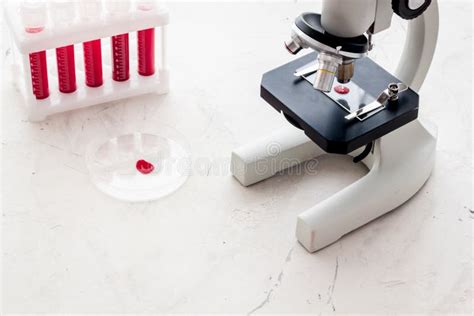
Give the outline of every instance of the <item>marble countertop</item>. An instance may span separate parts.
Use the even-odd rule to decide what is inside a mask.
[[[294,234],[297,215],[361,177],[367,171],[346,157],[326,156],[318,159],[318,174],[307,175],[289,171],[248,188],[241,187],[228,171],[231,149],[288,124],[285,119],[258,97],[261,74],[292,59],[282,47],[293,18],[305,10],[319,10],[319,3],[240,3],[170,4],[172,23],[169,30],[169,61],[172,74],[171,92],[166,96],[148,95],[57,115],[41,123],[28,123],[21,96],[11,83],[7,65],[11,56],[11,47],[2,40],[2,100],[1,105],[3,310],[5,314],[38,312],[53,313],[173,313],[188,312],[287,313],[351,312],[368,313],[407,312],[472,313],[472,227],[474,216],[472,197],[472,77],[466,76],[460,81],[458,71],[472,69],[471,50],[465,48],[472,40],[472,3],[443,1],[441,5],[441,27],[437,54],[421,95],[420,117],[438,124],[439,138],[436,165],[431,178],[416,196],[399,208],[346,236],[336,243],[314,254],[309,254],[297,241]],[[106,120],[139,127],[145,121],[174,127],[188,139],[194,160],[193,171],[188,181],[174,194],[156,202],[134,204],[117,201],[98,191],[89,180],[83,156],[86,143],[99,132],[100,123]],[[402,48],[406,25],[395,18],[391,30],[375,37],[376,48],[370,57],[393,71]]]

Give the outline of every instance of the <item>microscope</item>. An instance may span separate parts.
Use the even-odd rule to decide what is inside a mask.
[[[285,117],[291,125],[232,151],[231,172],[242,185],[249,186],[273,176],[277,173],[326,153],[350,155],[355,163],[362,163],[370,170],[364,177],[299,215],[296,224],[296,238],[310,252],[315,252],[335,242],[345,235],[405,203],[422,187],[429,177],[434,166],[437,135],[436,128],[418,120],[419,91],[430,67],[437,42],[439,16],[437,0],[323,0],[322,13],[301,13],[292,26],[290,39],[284,43],[290,54],[297,54],[304,49],[311,49],[311,53],[264,74],[261,83],[261,97]],[[368,56],[373,46],[373,35],[388,29],[394,14],[409,21],[405,45],[397,69],[393,75],[371,60]]]

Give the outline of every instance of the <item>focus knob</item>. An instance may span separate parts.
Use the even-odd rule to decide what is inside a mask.
[[[402,18],[407,20],[414,19],[424,13],[431,3],[431,0],[392,0],[392,8],[394,12]]]

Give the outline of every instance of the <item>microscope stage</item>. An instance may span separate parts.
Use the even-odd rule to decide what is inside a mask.
[[[345,117],[348,113],[335,101],[323,92],[314,89],[306,79],[293,76],[296,70],[316,60],[316,53],[311,53],[296,60],[264,74],[261,85],[261,97],[277,110],[283,113],[290,123],[303,130],[308,137],[324,150],[329,153],[347,154],[387,134],[416,119],[418,115],[419,95],[411,89],[399,94],[398,104],[385,107],[384,109],[363,120],[346,120]],[[392,83],[399,83],[399,80],[368,58],[363,58],[355,61],[355,74],[352,80],[356,85],[375,98]]]

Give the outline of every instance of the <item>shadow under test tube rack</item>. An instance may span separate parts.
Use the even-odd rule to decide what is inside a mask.
[[[115,15],[106,10],[105,5],[100,14],[94,19],[81,19],[78,12],[68,25],[57,27],[51,18],[41,31],[27,32],[24,25],[19,17],[21,1],[8,1],[5,5],[6,20],[17,48],[13,47],[13,54],[14,74],[19,74],[15,79],[21,92],[25,99],[29,120],[34,121],[41,121],[54,114],[139,95],[150,93],[165,94],[169,89],[169,72],[166,62],[166,27],[169,22],[169,14],[167,9],[159,5],[142,9],[138,6],[131,5],[126,14]],[[109,57],[109,62],[102,62],[103,82],[100,86],[87,85],[84,71],[83,50],[83,44],[102,38],[102,57],[112,54],[110,45],[111,37],[129,33],[132,40],[132,34],[137,34],[134,41],[130,40],[129,67],[130,71],[129,78],[124,81],[113,80],[113,56]],[[74,92],[68,93],[60,92],[58,82],[55,49],[74,45],[76,52],[75,68],[77,88]],[[49,94],[46,98],[37,98],[33,92],[33,88],[30,64],[30,54],[47,52],[47,70]],[[143,68],[150,70],[150,65],[138,65],[138,49],[131,46],[139,46],[143,36],[150,36],[150,32],[154,32],[154,56],[150,56],[154,62],[154,67],[151,72],[143,73]]]

